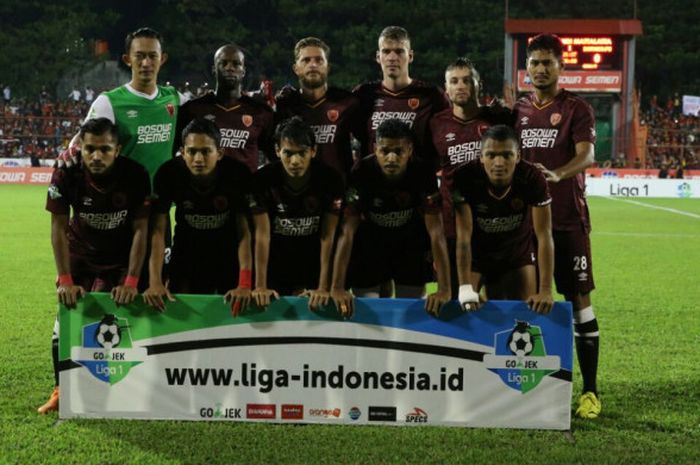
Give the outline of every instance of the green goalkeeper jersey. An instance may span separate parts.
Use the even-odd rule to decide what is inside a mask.
[[[155,94],[149,96],[136,91],[128,85],[124,85],[100,95],[93,104],[88,115],[88,119],[103,117],[110,119],[117,125],[122,155],[135,160],[142,164],[148,172],[152,181],[159,167],[172,157],[178,109],[183,99],[175,88],[167,86],[158,86]]]

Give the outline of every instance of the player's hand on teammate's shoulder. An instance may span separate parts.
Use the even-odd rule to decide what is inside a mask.
[[[239,288],[232,289],[226,292],[224,296],[224,301],[231,304],[231,313],[234,318],[238,316],[243,309],[248,306],[252,298],[252,292],[250,288],[243,288],[239,287]]]
[[[426,300],[425,308],[428,313],[436,317],[439,316],[440,310],[444,304],[448,302],[451,298],[451,292],[444,290],[438,290],[438,291],[427,295]]]
[[[128,305],[132,303],[138,293],[137,288],[133,286],[123,284],[113,288],[111,292],[112,298],[116,305]]]
[[[311,290],[307,289],[304,292],[300,294],[300,297],[308,297],[309,301],[308,306],[310,311],[315,311],[319,309],[319,307],[327,305],[330,301],[331,296],[329,291],[324,289],[315,289]]]
[[[68,285],[59,285],[57,289],[58,302],[64,305],[69,308],[75,308],[77,301],[77,299],[84,296],[86,292],[82,286],[78,286],[72,284]]]
[[[561,180],[561,177],[553,171],[550,170],[540,163],[535,163],[535,165],[545,176],[545,178],[548,182],[557,183]]]
[[[80,152],[80,147],[76,145],[69,146],[60,152],[54,163],[54,168],[68,168],[79,165],[81,159]]]
[[[278,292],[272,289],[257,287],[252,292],[252,297],[258,307],[265,307],[269,306],[273,299],[279,299],[279,295]]]
[[[351,318],[354,313],[354,297],[348,290],[344,289],[331,289],[330,295],[337,309],[341,316],[345,318]]]
[[[530,308],[535,312],[539,314],[547,314],[551,311],[553,307],[554,301],[551,291],[545,290],[531,296],[527,299],[527,303]]]
[[[147,304],[162,312],[165,311],[165,299],[171,302],[175,301],[169,290],[161,283],[155,285],[151,284],[147,290],[143,292],[143,298]]]

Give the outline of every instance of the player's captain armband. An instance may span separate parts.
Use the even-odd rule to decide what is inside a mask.
[[[466,305],[479,302],[479,296],[473,289],[472,284],[464,284],[459,286],[458,300],[464,309]]]

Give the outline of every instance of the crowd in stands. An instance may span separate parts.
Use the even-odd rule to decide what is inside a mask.
[[[648,110],[640,115],[640,123],[647,127],[647,143],[646,168],[650,168],[666,170],[689,169],[700,169],[700,117],[692,115],[683,115],[677,98],[669,99],[669,103],[661,108],[653,98]]]

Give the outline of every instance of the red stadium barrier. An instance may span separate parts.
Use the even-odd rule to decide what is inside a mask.
[[[53,168],[47,167],[36,168],[24,167],[0,167],[0,184],[31,184],[48,185],[51,179]]]
[[[634,178],[643,178],[654,179],[659,178],[659,169],[634,169],[612,168],[590,168],[586,170],[586,176],[601,177]],[[700,170],[686,170],[684,173],[684,179],[700,179]],[[675,177],[676,169],[670,169],[667,177],[671,178]]]

